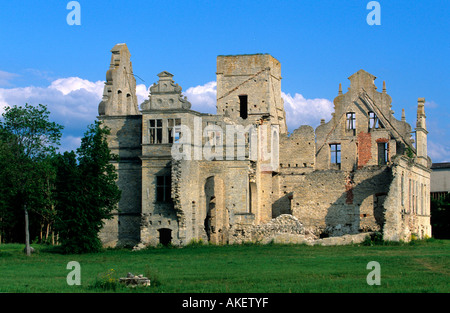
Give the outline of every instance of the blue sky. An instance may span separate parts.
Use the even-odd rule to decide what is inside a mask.
[[[131,52],[134,74],[140,77],[137,81],[141,101],[147,96],[147,88],[157,80],[157,74],[164,70],[172,73],[196,109],[206,112],[214,112],[216,55],[270,53],[282,63],[282,88],[290,132],[303,123],[317,127],[322,117],[329,121],[333,100],[338,91],[338,85],[342,82],[344,93],[349,84],[348,77],[360,69],[364,69],[377,77],[376,83],[380,90],[385,79],[388,93],[392,96],[395,115],[400,120],[401,109],[405,108],[407,121],[414,127],[418,97],[426,98],[426,111],[429,134],[429,153],[434,162],[450,161],[450,112],[449,107],[450,71],[450,0],[378,1],[381,8],[381,25],[367,25],[366,18],[371,11],[366,8],[370,0],[333,1],[329,0],[253,1],[247,0],[121,1],[79,0],[81,25],[67,25],[66,18],[70,11],[65,6],[71,1],[61,0],[25,1],[3,1],[0,10],[0,106],[29,103],[33,104],[42,103],[48,105],[54,119],[64,125],[63,149],[75,149],[88,124],[95,120],[106,71],[109,66],[111,48],[117,43],[126,43]]]

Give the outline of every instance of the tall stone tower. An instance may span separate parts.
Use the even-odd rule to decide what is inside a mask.
[[[281,63],[269,54],[253,54],[251,55],[230,55],[217,57],[217,115],[223,116],[224,120],[243,126],[255,125],[257,130],[258,146],[257,161],[253,164],[255,173],[249,176],[249,188],[252,199],[252,206],[251,211],[255,216],[256,223],[268,222],[272,217],[272,190],[273,186],[272,179],[273,174],[278,171],[279,163],[279,135],[287,133],[287,127],[283,100],[281,96]]]
[[[113,213],[113,219],[107,220],[100,234],[101,239],[105,246],[132,245],[139,241],[140,233],[139,228],[141,216],[141,156],[142,116],[138,109],[136,93],[136,82],[133,74],[129,51],[126,44],[116,44],[112,49],[110,66],[106,73],[106,81],[102,100],[98,107],[99,119],[105,127],[111,129],[107,139],[111,152],[119,156],[119,160],[112,163],[116,168],[118,176],[117,184],[123,193],[119,204],[119,210]]]
[[[132,65],[130,59],[130,53],[126,44],[116,44],[111,51],[112,53],[110,67],[106,74],[106,81],[103,94],[103,97],[98,109],[100,115],[114,116],[127,115],[136,115],[140,114],[138,108],[136,92],[136,81],[133,75]]]
[[[260,119],[270,120],[270,124],[279,124],[280,133],[286,133],[287,129],[283,101],[281,97],[281,67],[280,62],[268,54],[255,54],[251,55],[241,55],[217,56],[217,114],[228,116],[233,120],[242,124],[253,123],[257,123]]]

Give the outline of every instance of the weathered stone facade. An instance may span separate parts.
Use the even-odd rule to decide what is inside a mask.
[[[360,242],[365,234],[378,231],[388,240],[409,240],[412,233],[420,237],[431,236],[429,197],[431,160],[427,156],[427,135],[423,98],[419,98],[416,128],[416,143],[411,137],[412,129],[402,113],[402,120],[395,119],[384,83],[382,92],[377,91],[373,75],[361,70],[349,77],[351,85],[345,94],[340,88],[334,102],[335,110],[329,123],[322,120],[317,129],[304,125],[288,134],[281,90],[281,64],[269,54],[217,56],[217,115],[191,111],[191,104],[182,94],[182,88],[173,81],[173,74],[164,71],[159,74],[159,81],[150,87],[150,97],[138,107],[129,50],[124,43],[114,46],[103,99],[99,106],[99,120],[112,130],[108,140],[111,151],[121,158],[115,165],[118,171],[118,183],[123,195],[114,219],[105,222],[101,237],[106,246],[136,245],[143,246],[162,244],[184,245],[194,240],[223,244],[248,241],[329,244]]]

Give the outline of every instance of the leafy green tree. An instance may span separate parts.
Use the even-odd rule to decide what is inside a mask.
[[[48,238],[50,234],[50,230],[54,222],[55,214],[56,216],[55,207],[54,191],[55,187],[56,173],[55,158],[57,156],[52,154],[39,162],[39,166],[35,168],[40,178],[34,182],[36,182],[36,189],[35,196],[40,209],[36,213],[36,230],[39,230],[39,239],[41,243],[44,242],[48,243]]]
[[[14,199],[19,207],[23,209],[25,220],[25,239],[27,255],[30,255],[29,220],[28,215],[29,210],[39,212],[42,207],[42,181],[44,178],[43,174],[48,171],[48,164],[44,161],[56,152],[61,137],[63,126],[49,120],[50,113],[45,105],[39,104],[37,107],[27,104],[24,107],[20,106],[6,107],[4,112],[0,121],[0,150],[2,157],[0,155],[2,183],[0,187],[6,194],[1,196],[3,205],[9,200]]]
[[[101,123],[96,121],[93,125],[90,125],[82,140],[80,148],[77,150],[78,160],[73,152],[59,156],[57,164],[57,181],[56,185],[57,213],[56,225],[64,253],[74,253],[95,252],[100,250],[102,246],[98,234],[103,226],[104,220],[112,218],[112,211],[117,208],[121,193],[116,183],[117,175],[115,167],[110,161],[118,159],[117,155],[111,154],[107,144],[106,138],[109,133],[109,129],[101,126]]]

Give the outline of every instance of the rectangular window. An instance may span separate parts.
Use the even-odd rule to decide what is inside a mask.
[[[388,143],[378,143],[378,165],[386,165],[388,160]]]
[[[176,118],[172,119],[168,119],[168,128],[167,126],[168,134],[168,142],[171,143],[178,143],[180,138],[181,128],[181,119],[179,118]]]
[[[421,190],[420,188],[420,209],[422,216],[424,213],[424,186],[422,183],[420,186]]]
[[[356,120],[355,113],[353,112],[349,112],[348,114],[347,112],[346,129],[349,130],[355,130],[356,128]]]
[[[243,119],[247,119],[248,115],[248,96],[246,95],[241,95],[239,96],[240,108],[240,117]]]
[[[339,144],[330,144],[331,162],[331,164],[336,164],[340,165],[341,161],[341,145]]]
[[[150,144],[161,144],[162,142],[162,119],[151,119],[149,122],[150,140]]]
[[[415,210],[416,214],[419,214],[419,196],[418,192],[419,193],[418,183],[416,180],[415,187]]]
[[[171,200],[171,176],[166,175],[168,176],[157,176],[156,179],[156,201],[159,202],[170,202]]]
[[[369,112],[369,129],[375,129],[379,128],[379,123],[378,118],[374,112]]]
[[[412,209],[412,182],[410,178],[409,181],[409,197],[408,195],[409,201],[408,205],[409,209],[409,213],[411,213]]]
[[[401,205],[404,206],[404,183],[405,177],[404,179],[404,175],[402,172],[401,185]]]

